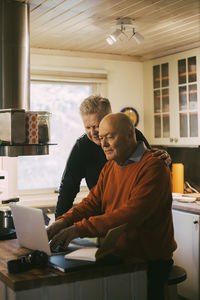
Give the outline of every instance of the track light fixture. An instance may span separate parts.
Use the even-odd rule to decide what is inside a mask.
[[[136,31],[136,26],[133,25],[133,20],[130,18],[119,18],[116,20],[116,24],[114,32],[109,35],[110,36],[106,38],[107,43],[110,45],[114,44],[120,37],[121,35],[126,36],[126,38],[130,40],[131,39],[133,38],[137,43],[137,44],[141,44],[141,43],[144,39],[144,37]],[[131,32],[131,37],[130,35]]]

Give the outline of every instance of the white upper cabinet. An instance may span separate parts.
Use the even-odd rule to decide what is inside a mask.
[[[152,68],[153,74],[153,107],[154,111],[153,115],[154,123],[154,137],[157,138],[161,139],[169,138],[170,136],[170,110],[169,112],[170,106],[170,97],[169,93],[170,89],[169,82],[169,64],[167,61],[166,63],[154,64]]]
[[[175,146],[181,145],[185,146],[192,145],[200,145],[200,102],[200,49],[189,51],[155,60],[144,63],[144,116],[145,134],[151,145],[166,145]]]

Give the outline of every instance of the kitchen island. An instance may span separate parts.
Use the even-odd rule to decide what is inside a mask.
[[[56,270],[51,267],[47,267],[43,269],[34,269],[14,275],[8,273],[7,266],[7,261],[18,258],[18,257],[26,254],[27,250],[19,247],[18,241],[15,238],[14,240],[0,241],[0,299],[3,300],[48,300],[65,300],[92,300],[117,299],[121,300],[136,299],[146,299],[146,265],[142,262],[134,261],[111,265],[100,265],[89,267],[75,271],[66,273]]]

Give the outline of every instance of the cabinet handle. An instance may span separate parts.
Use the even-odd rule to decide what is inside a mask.
[[[179,142],[178,141],[178,138],[174,138],[175,143]]]
[[[173,142],[174,139],[172,138],[170,138],[170,142]]]
[[[198,222],[199,221],[195,220],[194,219],[193,224],[198,224]]]

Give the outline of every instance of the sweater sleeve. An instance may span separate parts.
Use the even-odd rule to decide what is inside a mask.
[[[132,190],[128,198],[124,200],[124,204],[119,208],[107,213],[97,216],[92,216],[76,223],[80,236],[104,236],[108,230],[117,226],[127,223],[136,228],[141,226],[148,222],[149,219],[154,220],[159,224],[159,218],[163,218],[161,211],[168,212],[171,207],[171,198],[170,179],[168,167],[161,161],[154,159],[152,163],[146,163],[145,167],[141,171],[136,181],[133,185]]]
[[[100,176],[96,186],[89,192],[88,196],[81,201],[78,205],[72,208],[57,219],[63,219],[63,222],[65,222],[66,226],[70,226],[79,221],[86,220],[87,220],[92,216],[97,216],[102,214],[101,205],[102,192],[103,174],[100,174]]]
[[[81,180],[85,177],[84,173],[83,158],[83,154],[81,151],[79,141],[76,141],[75,145],[73,147],[66,164],[63,174],[59,190],[58,200],[56,208],[56,218],[58,217],[70,209],[72,206],[75,198],[80,189],[80,184]]]

